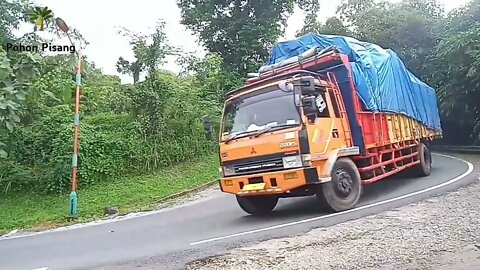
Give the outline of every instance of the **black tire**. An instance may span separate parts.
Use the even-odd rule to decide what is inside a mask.
[[[335,163],[331,173],[332,180],[319,186],[319,190],[317,192],[317,197],[322,205],[322,207],[329,211],[339,212],[354,208],[360,199],[362,192],[362,184],[360,175],[354,162],[348,158],[340,158]]]
[[[274,209],[278,202],[278,197],[274,196],[236,196],[239,206],[246,212],[251,215],[256,216],[261,216],[269,214]]]
[[[425,144],[422,143],[418,145],[418,159],[420,160],[420,164],[419,164],[414,167],[413,166],[412,172],[416,175],[414,176],[424,177],[428,176],[431,174],[432,162],[431,153],[429,149]]]

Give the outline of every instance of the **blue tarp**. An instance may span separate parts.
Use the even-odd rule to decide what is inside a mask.
[[[348,37],[327,35],[307,34],[295,40],[281,42],[275,45],[269,58],[268,65],[281,62],[289,58],[297,56],[310,49],[316,47],[320,50],[335,47],[339,52],[348,56],[352,69],[356,90],[368,110],[375,111],[400,113],[411,117],[436,130],[441,131],[441,126],[435,90],[421,81],[409,72],[395,52],[388,49],[384,49],[377,45],[361,41]]]

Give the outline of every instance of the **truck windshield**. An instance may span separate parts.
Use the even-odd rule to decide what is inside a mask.
[[[224,114],[222,135],[224,139],[231,139],[238,136],[264,130],[268,128],[272,128],[276,126],[285,126],[300,125],[300,118],[294,103],[293,94],[284,92],[279,89],[275,89],[266,92],[249,94],[238,98],[232,101],[226,105]]]

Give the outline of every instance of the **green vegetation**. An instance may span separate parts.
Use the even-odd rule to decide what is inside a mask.
[[[293,13],[295,4],[308,11],[311,5],[318,6],[319,0],[281,0],[271,1],[267,0],[249,1],[234,0],[224,1],[208,0],[204,1],[190,0],[176,0],[182,11],[182,23],[189,29],[198,35],[208,51],[216,53],[224,60],[224,68],[229,71],[244,75],[248,72],[256,72],[269,55],[269,50],[283,33],[289,15]]]
[[[120,56],[116,64],[118,72],[131,76],[133,84],[121,84],[118,77],[105,74],[93,65],[87,55],[83,56],[79,171],[80,221],[102,215],[104,206],[119,207],[122,212],[152,204],[156,199],[194,185],[210,181],[217,176],[216,145],[204,139],[201,117],[208,114],[218,124],[225,92],[243,84],[247,72],[255,72],[266,60],[270,49],[284,32],[287,17],[297,5],[306,12],[305,27],[298,34],[310,32],[348,35],[395,50],[411,71],[437,89],[441,108],[446,143],[467,145],[480,144],[480,0],[473,0],[467,5],[446,15],[436,0],[411,0],[394,3],[382,0],[344,0],[338,10],[338,16],[320,23],[315,15],[321,9],[320,0],[299,1],[295,0],[256,1],[176,0],[182,11],[182,23],[196,34],[209,53],[200,59],[171,46],[164,31],[165,22],[159,20],[153,32],[140,34],[124,29],[120,33],[129,38],[134,59]],[[67,195],[70,187],[75,75],[75,54],[51,56],[13,52],[0,47],[0,228],[29,227],[47,222],[62,224],[67,213]],[[37,8],[28,1],[0,0],[0,44],[14,43],[37,44],[42,41],[53,42],[60,35],[53,23],[54,11]],[[48,40],[40,38],[34,31],[17,38],[13,33],[21,22],[34,24],[33,18],[42,17],[41,27],[45,33],[55,34]],[[167,56],[179,56],[178,61],[183,68],[179,75],[161,69]],[[88,45],[78,30],[71,28],[73,39]]]
[[[105,74],[91,63],[87,57],[83,56],[79,169],[79,197],[81,201],[79,220],[103,215],[103,207],[110,206],[120,208],[123,212],[152,204],[156,199],[216,179],[218,175],[215,144],[205,140],[201,117],[208,114],[217,122],[220,115],[224,92],[239,85],[240,79],[223,71],[223,60],[215,54],[209,54],[203,60],[187,56],[182,57],[184,72],[179,75],[160,69],[166,56],[178,53],[178,49],[170,47],[163,29],[164,25],[160,20],[153,32],[141,35],[127,30],[122,31],[129,37],[135,60],[129,61],[120,57],[117,67],[134,78],[134,84],[121,84],[119,77]],[[39,53],[11,52],[0,46],[0,214],[0,228],[8,229],[14,226],[28,227],[46,221],[62,224],[68,213],[67,195],[71,185],[71,164],[73,140],[73,107],[75,84],[75,54],[48,56]],[[6,17],[1,26],[0,45],[8,42],[27,43],[21,38],[16,39],[11,33],[21,21],[30,22],[34,7],[15,2],[0,0],[3,9],[5,3],[12,13],[26,15]],[[56,17],[51,14],[44,17],[44,30],[58,35],[50,21]],[[28,33],[30,42],[35,44],[44,41],[33,33]],[[74,39],[86,44],[77,30],[72,29]],[[139,80],[140,75],[145,75],[145,79]],[[59,37],[52,35],[52,41]]]
[[[167,169],[158,170],[155,174],[136,177],[120,177],[106,183],[91,185],[79,191],[79,198],[82,204],[79,210],[79,221],[86,221],[103,216],[104,207],[113,206],[117,207],[122,214],[134,211],[155,209],[155,201],[170,195],[199,186],[218,177],[218,155],[209,155],[204,158],[178,164]],[[43,229],[54,226],[68,224],[64,216],[68,211],[68,198],[62,194],[53,195],[25,194],[20,193],[13,196],[0,196],[0,205],[2,205],[0,213],[0,232],[19,228],[30,229]]]

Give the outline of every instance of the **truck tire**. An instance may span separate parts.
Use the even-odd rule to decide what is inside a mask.
[[[359,172],[354,162],[348,158],[341,158],[336,161],[333,167],[331,174],[332,180],[319,186],[319,190],[317,192],[317,197],[320,201],[322,207],[329,211],[338,212],[354,208],[361,196],[362,192],[362,184]]]
[[[432,162],[431,153],[429,149],[425,144],[421,143],[418,146],[418,159],[420,160],[420,164],[416,165],[413,169],[412,172],[416,175],[414,176],[424,177],[429,176],[431,173]]]
[[[274,209],[278,202],[278,197],[274,196],[236,196],[239,206],[246,212],[251,215],[256,216],[260,216],[269,214]]]

